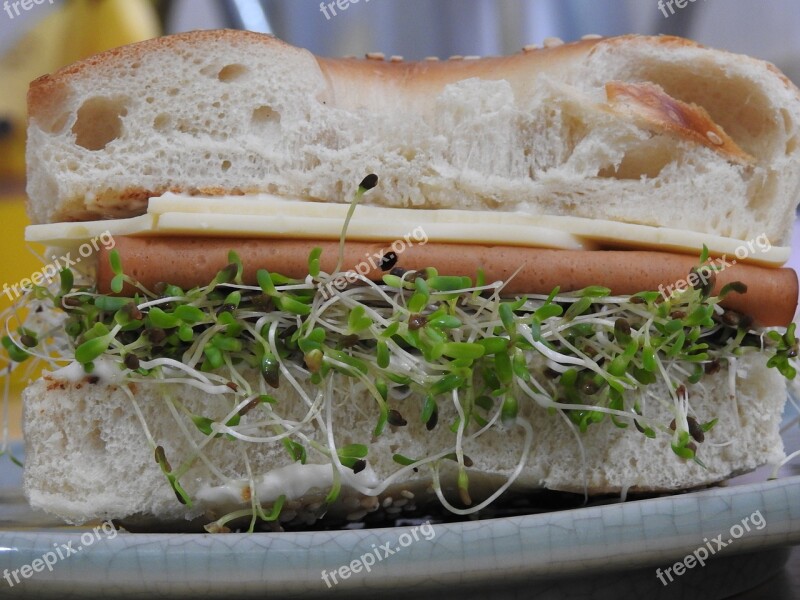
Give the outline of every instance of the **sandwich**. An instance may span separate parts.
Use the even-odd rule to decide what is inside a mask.
[[[49,246],[41,276],[23,285],[2,338],[10,370],[39,360],[47,369],[24,390],[25,491],[31,505],[74,523],[100,518],[153,527],[204,527],[208,531],[309,526],[415,514],[438,504],[457,516],[479,513],[515,494],[528,495],[542,489],[586,495],[673,492],[703,487],[784,458],[778,425],[796,365],[797,274],[784,265],[800,183],[800,98],[794,85],[770,64],[671,37],[627,36],[529,47],[514,56],[405,62],[401,58],[325,59],[267,36],[238,30],[178,34],[112,50],[33,81],[30,87],[27,158],[30,225],[26,239]]]

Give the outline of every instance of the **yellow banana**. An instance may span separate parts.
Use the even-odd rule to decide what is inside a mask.
[[[67,25],[71,34],[65,37],[62,50],[65,65],[108,49],[148,39],[159,35],[159,22],[153,6],[149,0],[69,0],[65,8]]]
[[[47,15],[8,52],[0,58],[0,79],[3,83],[3,92],[0,96],[0,179],[23,178],[25,173],[24,155],[27,89],[30,81],[63,66],[111,48],[159,36],[160,29],[154,5],[148,0],[67,0],[63,6]]]
[[[3,83],[3,92],[0,96],[0,178],[22,178],[25,172],[24,155],[26,118],[26,95],[30,81],[59,67],[62,41],[65,35],[65,22],[61,9],[47,15],[32,29],[21,38],[7,53],[0,57],[0,79]]]

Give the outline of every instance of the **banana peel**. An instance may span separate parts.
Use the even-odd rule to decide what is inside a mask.
[[[0,79],[3,83],[3,92],[0,96],[0,179],[22,179],[25,175],[25,138],[27,111],[26,98],[29,82],[59,68],[108,49],[156,37],[160,34],[160,26],[154,3],[149,0],[67,0],[64,4],[46,15],[5,54],[0,57]]]

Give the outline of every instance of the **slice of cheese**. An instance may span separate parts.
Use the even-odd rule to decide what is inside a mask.
[[[436,242],[570,249],[628,248],[661,250],[699,255],[705,244],[713,256],[735,257],[738,261],[779,267],[789,259],[790,248],[772,246],[765,237],[752,240],[742,240],[683,230],[584,218],[494,211],[403,209],[358,205],[347,228],[347,239],[366,241],[391,241],[410,237]],[[52,246],[71,247],[106,232],[112,235],[179,235],[192,236],[339,239],[350,205],[287,199],[265,194],[244,196],[198,197],[168,193],[150,200],[147,214],[135,218],[75,223],[60,223],[30,226],[26,231],[26,240],[44,243]]]

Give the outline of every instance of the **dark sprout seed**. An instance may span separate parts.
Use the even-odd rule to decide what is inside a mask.
[[[719,372],[721,368],[720,360],[715,358],[715,359],[708,363],[704,364],[704,369],[705,373],[710,375]]]
[[[547,367],[544,372],[544,375],[549,379],[556,379],[560,377],[561,375],[559,372],[554,370],[549,367]]]
[[[359,185],[359,187],[363,188],[366,190],[371,190],[377,185],[378,181],[378,176],[374,173],[368,175],[363,179]]]
[[[685,311],[677,310],[670,313],[671,318],[676,319],[682,319],[686,317],[687,316]]]
[[[272,362],[262,371],[262,375],[267,384],[271,387],[276,389],[279,388],[280,381],[279,377],[280,373],[278,365],[276,362]]]
[[[695,418],[691,416],[687,418],[688,424],[689,432],[691,436],[696,442],[701,443],[704,441],[704,433],[701,426]]]
[[[42,306],[38,306],[35,311],[37,313],[41,313],[43,311],[43,307]]]
[[[402,427],[407,425],[407,421],[403,418],[399,411],[393,409],[388,412],[388,423],[393,426]]]
[[[217,309],[216,314],[218,316],[226,312],[232,313],[236,310],[236,306],[232,304],[223,304]]]
[[[424,315],[418,314],[414,314],[409,317],[408,325],[408,329],[412,331],[419,330],[427,325],[427,319]]]
[[[171,466],[166,458],[164,448],[160,445],[155,448],[155,460],[157,464],[162,465],[168,472],[172,472]]]
[[[235,392],[236,391],[238,391],[238,385],[234,382],[230,381],[226,383],[226,385],[227,387]]]
[[[395,267],[391,269],[390,274],[401,278],[404,276],[407,271],[404,268],[400,267]]]
[[[69,307],[76,307],[81,306],[82,303],[78,297],[71,296],[69,297],[63,298],[62,302],[64,306]]]
[[[472,459],[469,456],[465,455],[463,457],[463,462],[465,467],[472,467],[474,463]]]
[[[100,377],[96,375],[92,375],[88,377],[87,378],[88,383],[92,384],[96,384],[100,381]]]
[[[380,267],[382,271],[388,271],[392,269],[396,265],[398,258],[397,254],[391,250],[383,256],[381,260]]]
[[[356,345],[360,339],[358,335],[354,334],[350,334],[342,338],[340,345],[341,348],[349,348]]]
[[[154,285],[153,289],[154,293],[159,296],[163,295],[166,289],[168,284],[165,282],[158,282]]]
[[[620,318],[616,320],[614,330],[615,328],[615,335],[617,338],[621,338],[625,339],[630,338],[631,332],[631,328],[629,323],[625,318]]]
[[[670,424],[669,427],[670,430],[675,431],[676,429],[676,421],[677,420],[673,419]]]
[[[143,319],[143,315],[136,304],[134,302],[130,302],[124,306],[124,313],[128,315],[132,320],[138,321]]]
[[[260,397],[255,397],[249,402],[240,409],[238,413],[239,416],[244,416],[254,408],[260,403]]]
[[[584,394],[589,395],[593,395],[599,391],[599,387],[597,383],[592,379],[588,379],[581,385],[581,390]]]
[[[274,307],[273,301],[271,297],[265,294],[258,294],[251,297],[251,302],[254,308],[265,312],[273,309]]]
[[[633,422],[635,427],[639,432],[644,434],[645,433],[645,429],[639,424],[638,420],[634,419]]]
[[[426,429],[431,432],[436,426],[438,422],[438,410],[434,409],[431,415],[426,423]]]
[[[140,364],[139,358],[134,354],[127,354],[124,359],[124,363],[127,368],[131,370],[135,370],[139,368]]]
[[[680,397],[684,397],[687,395],[687,391],[686,387],[682,384],[676,388],[676,394]]]
[[[37,340],[32,336],[25,334],[20,337],[20,342],[25,346],[29,348],[35,347],[37,344]]]
[[[153,344],[158,345],[162,343],[166,339],[167,335],[164,329],[156,327],[151,327],[153,328],[146,329],[145,332],[148,338]]]
[[[685,447],[690,450],[694,453],[696,453],[697,449],[697,445],[693,442],[689,442]]]
[[[630,298],[630,300],[629,300],[631,304],[642,304],[646,303],[644,299],[638,296],[635,296]]]
[[[742,316],[740,313],[730,310],[726,310],[722,316],[722,321],[727,325],[733,327],[737,327],[740,325]]]
[[[352,469],[354,474],[356,474],[362,471],[366,468],[366,462],[364,459],[360,459],[354,462]]]

